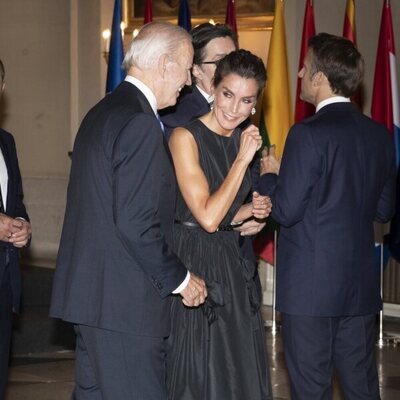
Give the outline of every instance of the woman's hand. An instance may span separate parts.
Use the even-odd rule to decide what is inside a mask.
[[[271,212],[272,208],[272,204],[270,198],[267,196],[263,196],[258,193],[257,191],[253,192],[252,204],[253,206],[252,213],[255,218],[262,220],[268,217]]]
[[[243,131],[241,135],[239,153],[238,151],[237,160],[243,160],[248,165],[253,159],[256,151],[261,147],[262,143],[262,139],[258,129],[255,125],[251,125]]]

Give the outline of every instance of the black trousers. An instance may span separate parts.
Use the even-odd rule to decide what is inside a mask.
[[[0,277],[0,400],[4,400],[8,377],[8,371],[12,325],[12,295],[10,273],[8,261],[5,266],[1,266]]]
[[[291,383],[292,400],[332,400],[332,380],[333,368],[337,372],[345,400],[380,400],[378,378],[375,357],[375,325],[376,315],[370,315],[347,317],[316,317],[282,314],[282,332],[284,352]]]
[[[167,400],[165,381],[165,339],[135,335],[96,328],[83,325],[76,325],[75,330],[77,337],[76,347],[75,388],[72,396],[72,400]]]

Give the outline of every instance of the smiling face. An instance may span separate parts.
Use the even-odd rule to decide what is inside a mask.
[[[228,54],[236,49],[234,43],[230,37],[217,37],[208,43],[204,50],[204,58],[203,62],[207,62],[207,64],[193,65],[193,74],[196,79],[196,84],[203,90],[208,94],[211,94],[212,88],[212,83],[216,67],[216,64],[209,63],[218,61]]]
[[[163,82],[162,94],[161,99],[158,99],[159,108],[162,108],[175,105],[181,90],[185,85],[191,85],[191,76],[190,71],[192,66],[193,54],[193,49],[191,43],[188,41],[180,46],[174,57],[166,62]]]
[[[214,94],[215,98],[213,111],[217,125],[216,130],[223,134],[229,133],[249,117],[252,109],[256,103],[259,87],[257,81],[254,79],[249,79],[241,77],[234,73],[227,75],[214,90]]]

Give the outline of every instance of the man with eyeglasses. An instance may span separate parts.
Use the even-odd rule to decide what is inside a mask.
[[[194,55],[192,71],[192,78],[193,84],[184,88],[175,106],[164,109],[160,113],[165,129],[166,136],[169,137],[172,132],[176,127],[185,125],[194,119],[208,112],[212,103],[211,88],[217,62],[228,54],[237,49],[238,45],[237,36],[228,26],[220,24],[203,23],[194,28],[191,32]]]

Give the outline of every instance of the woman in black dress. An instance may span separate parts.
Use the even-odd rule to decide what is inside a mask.
[[[178,297],[174,299],[172,309],[172,326],[167,357],[167,383],[171,400],[264,400],[272,398],[269,379],[263,325],[259,309],[260,301],[255,279],[256,265],[240,256],[239,245],[239,232],[233,228],[249,218],[266,218],[270,211],[269,199],[253,195],[253,201],[244,205],[251,189],[251,179],[248,166],[262,142],[258,129],[253,124],[242,131],[238,126],[252,114],[258,96],[265,85],[266,75],[262,60],[245,50],[238,50],[229,54],[218,63],[214,79],[214,103],[211,111],[183,128],[175,128],[169,143],[180,191],[178,197],[175,226],[175,251],[188,268],[206,281],[208,290],[208,298],[205,304],[195,309],[186,308]]]

